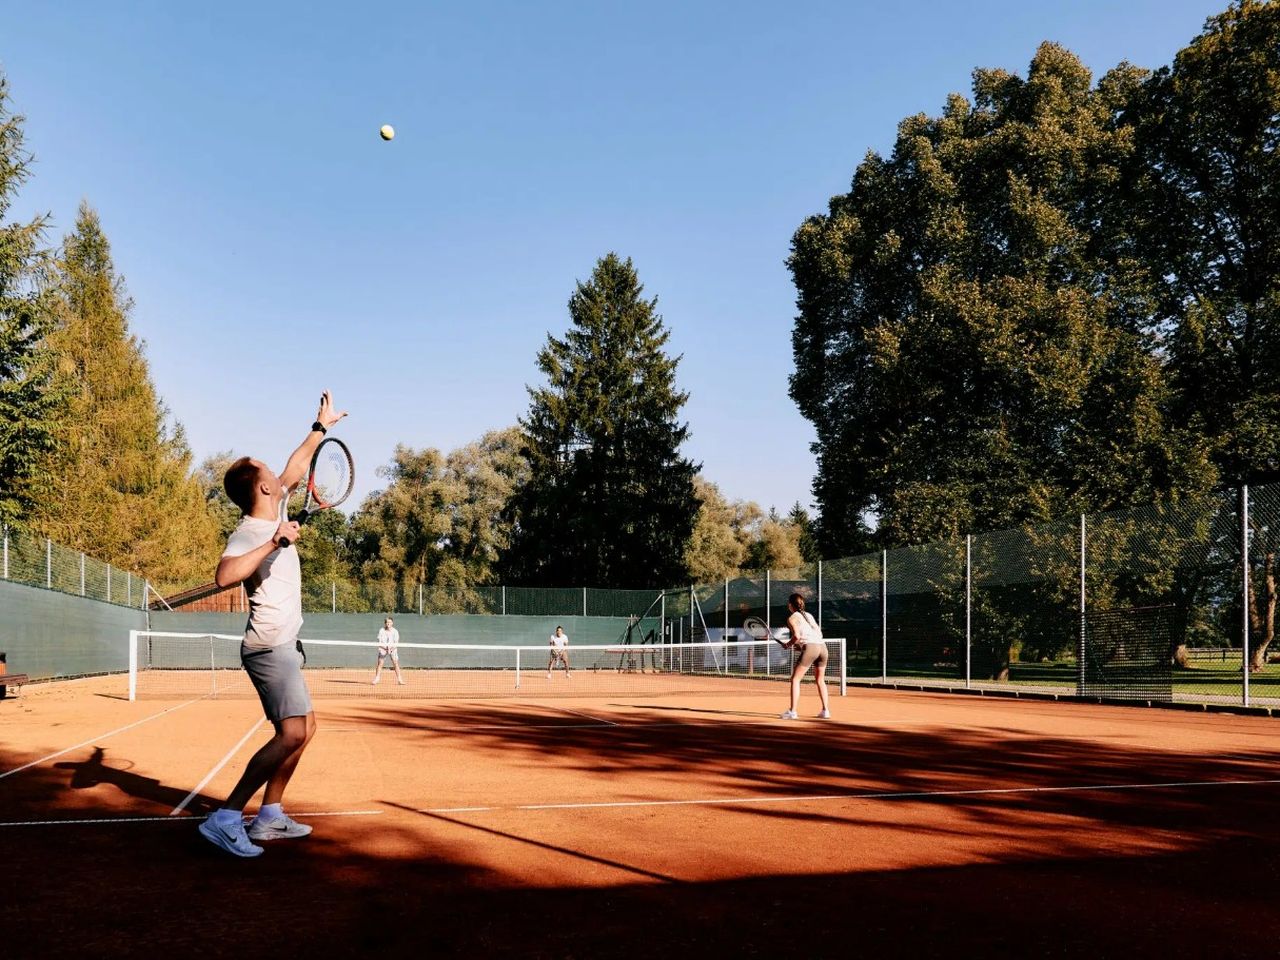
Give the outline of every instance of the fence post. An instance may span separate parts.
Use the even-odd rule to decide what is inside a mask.
[[[965,606],[966,623],[965,634],[966,640],[965,663],[965,689],[971,689],[971,588],[972,584],[971,541],[971,535],[966,535],[965,579],[966,583]]]
[[[765,619],[770,638],[772,638],[771,613],[771,570],[766,567],[765,588]]]
[[[52,586],[51,577],[51,542],[49,538],[46,538],[46,585],[50,590]]]
[[[127,571],[127,605],[132,608],[132,576],[131,571]]]
[[[664,589],[660,597],[660,643],[667,643],[665,608],[665,596],[666,590]]]
[[[331,581],[331,612],[336,613],[336,582]]]
[[[823,616],[823,597],[822,560],[817,560],[817,621],[820,630],[822,628]]]
[[[81,596],[85,596],[85,555],[83,551],[80,554],[79,563],[80,571],[80,592]]]
[[[887,683],[887,549],[882,551],[882,683]]]
[[[583,611],[582,615],[584,618],[587,617],[587,587],[582,587],[583,595]]]
[[[1086,516],[1083,512],[1080,516],[1080,573],[1079,596],[1079,630],[1077,654],[1077,695],[1083,696],[1085,692],[1086,680],[1085,666],[1086,662],[1086,587],[1087,539]]]
[[[1250,593],[1249,496],[1248,485],[1241,487],[1242,547],[1242,700],[1244,707],[1250,706]]]
[[[3,579],[9,579],[9,536],[7,524],[3,529]]]
[[[418,599],[419,615],[423,617],[424,613],[423,584],[420,582],[418,586]]]
[[[724,581],[724,638],[725,643],[729,641],[729,579],[727,576]]]
[[[111,602],[112,580],[111,574],[112,568],[110,564],[107,564],[106,569],[106,599],[108,603]]]

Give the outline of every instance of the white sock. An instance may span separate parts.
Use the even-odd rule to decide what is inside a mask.
[[[228,826],[243,819],[243,812],[240,810],[234,810],[227,808],[220,808],[214,812],[213,817],[215,823],[221,826]]]
[[[283,816],[283,811],[282,804],[276,803],[274,804],[264,804],[260,807],[257,818],[264,821],[271,821]]]

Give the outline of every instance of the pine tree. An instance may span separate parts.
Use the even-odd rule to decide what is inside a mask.
[[[42,492],[41,462],[49,456],[54,440],[52,423],[57,411],[57,397],[52,387],[49,354],[42,341],[49,324],[48,298],[40,287],[39,276],[46,259],[41,244],[47,217],[37,217],[25,223],[3,223],[20,185],[27,179],[31,156],[23,151],[23,117],[10,112],[7,81],[0,73],[0,524],[23,519]]]
[[[152,386],[142,344],[129,333],[128,316],[132,306],[111,258],[110,246],[95,211],[82,204],[74,232],[65,239],[56,288],[57,324],[47,337],[67,404],[57,430],[57,452],[48,462],[50,492],[36,511],[36,526],[48,537],[116,564],[137,570],[159,584],[178,585],[207,580],[217,553],[217,519],[206,509],[204,488],[191,469],[191,456],[181,426],[169,426],[167,411]]]
[[[692,486],[697,467],[679,453],[689,430],[677,417],[688,395],[673,388],[678,359],[663,352],[670,335],[656,309],[657,301],[642,298],[643,289],[632,263],[611,253],[598,262],[589,281],[578,285],[568,304],[572,326],[562,340],[550,336],[538,356],[538,365],[548,384],[530,391],[531,405],[523,425],[533,476],[512,501],[513,540],[502,561],[506,580],[535,585],[634,587],[685,581],[684,559],[699,505]]]

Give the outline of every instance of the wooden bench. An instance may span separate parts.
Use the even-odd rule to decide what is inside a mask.
[[[20,674],[0,673],[0,699],[4,699],[7,693],[6,686],[11,686],[18,688],[27,683],[31,680],[27,674]]]

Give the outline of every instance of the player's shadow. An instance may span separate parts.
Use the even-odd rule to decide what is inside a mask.
[[[95,747],[90,757],[79,762],[65,761],[53,764],[54,769],[72,771],[67,786],[74,790],[88,790],[104,785],[112,786],[131,797],[152,802],[171,810],[187,799],[187,793],[177,788],[165,785],[157,779],[132,772],[132,761],[123,761],[123,766],[112,766],[105,761],[105,750],[101,747]],[[186,807],[194,813],[213,808],[212,800],[202,795],[196,795]]]

